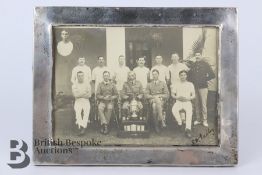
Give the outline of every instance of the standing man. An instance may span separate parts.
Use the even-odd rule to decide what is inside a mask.
[[[149,72],[150,72],[148,68],[144,66],[145,64],[145,58],[143,57],[141,57],[137,59],[137,62],[138,66],[133,70],[136,75],[136,78],[142,85],[144,91],[146,89],[149,77]]]
[[[98,108],[98,115],[100,119],[101,123],[101,133],[103,134],[107,134],[109,133],[109,129],[108,127],[114,106],[114,100],[117,99],[118,93],[115,84],[110,81],[110,72],[108,71],[104,71],[103,74],[103,82],[100,82],[97,88],[96,96],[99,101]]]
[[[155,127],[155,131],[158,133],[160,132],[159,128],[159,124],[161,121],[161,123],[164,128],[165,124],[163,113],[163,105],[165,100],[168,99],[169,95],[168,89],[166,83],[160,80],[159,79],[159,71],[155,69],[153,69],[152,72],[153,79],[147,86],[146,91],[146,95],[147,99],[149,99],[152,106],[153,118]]]
[[[74,107],[76,118],[76,124],[80,130],[80,131],[79,135],[83,135],[87,126],[88,120],[89,120],[90,106],[89,98],[91,97],[91,89],[90,84],[89,82],[85,82],[85,80],[84,76],[85,76],[84,72],[80,71],[78,72],[77,73],[77,80],[72,86],[72,91],[75,98],[75,102]]]
[[[85,58],[83,57],[79,57],[78,61],[78,65],[77,66],[73,68],[72,72],[71,81],[73,84],[77,82],[77,72],[81,71],[82,72],[84,73],[84,78],[85,78],[84,82],[86,83],[90,83],[91,81],[91,71],[90,67],[85,64],[86,62]]]
[[[98,66],[93,69],[92,74],[92,78],[93,82],[95,85],[95,92],[97,92],[97,88],[99,84],[99,83],[103,82],[103,72],[106,71],[110,72],[109,68],[105,66],[105,62],[104,57],[100,56],[98,56]]]
[[[193,63],[191,68],[189,72],[189,81],[190,81],[194,84],[196,91],[196,103],[195,101],[196,109],[196,121],[194,121],[194,125],[197,125],[201,123],[201,114],[203,118],[203,125],[208,128],[208,123],[207,118],[208,120],[207,111],[207,106],[208,86],[208,81],[216,77],[215,76],[215,75],[209,64],[203,60],[202,56],[200,53],[196,53],[195,56],[196,60],[195,63]]]
[[[172,112],[177,122],[180,127],[182,126],[182,119],[180,115],[180,111],[183,110],[185,111],[186,115],[186,126],[185,128],[186,134],[190,139],[191,135],[192,113],[192,106],[191,99],[192,101],[195,97],[195,94],[194,85],[190,82],[187,81],[187,71],[183,70],[179,72],[180,82],[177,82],[172,86],[171,91],[171,95],[176,101],[172,108]]]
[[[152,70],[158,70],[159,74],[159,80],[167,84],[169,82],[170,78],[169,71],[167,67],[162,64],[163,59],[162,56],[159,55],[155,57],[155,60],[156,64],[151,70],[150,77],[151,81],[153,79]]]
[[[168,66],[168,69],[170,73],[171,79],[170,77],[171,81],[171,86],[174,86],[176,82],[180,83],[180,79],[179,72],[183,70],[189,71],[188,70],[190,69],[184,64],[179,62],[179,57],[178,53],[173,53],[171,56],[171,58],[172,64]]]
[[[132,71],[131,70],[128,74],[128,81],[124,83],[122,91],[121,98],[124,100],[122,108],[123,110],[123,115],[126,116],[127,116],[129,108],[130,102],[134,97],[137,101],[137,107],[139,112],[143,107],[142,102],[141,104],[141,99],[142,99],[144,95],[143,94],[143,89],[142,84],[138,81],[136,79],[136,74]]]
[[[119,93],[121,89],[122,90],[123,85],[127,80],[127,75],[130,70],[126,65],[125,67],[125,57],[122,55],[120,55],[118,59],[119,64],[117,68],[116,67],[115,72],[114,79],[116,83],[116,87],[118,91]]]

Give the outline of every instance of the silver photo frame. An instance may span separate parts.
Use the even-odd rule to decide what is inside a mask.
[[[238,160],[238,29],[237,8],[231,8],[136,8],[122,7],[118,8],[108,7],[36,7],[34,10],[34,33],[33,94],[33,145],[34,161],[36,165],[81,165],[104,166],[110,165],[125,166],[233,166],[237,164]],[[100,145],[101,141],[87,140],[83,140],[84,147],[80,139],[80,142],[68,140],[69,144],[65,144],[67,140],[61,140],[55,138],[54,133],[55,124],[53,90],[54,86],[55,72],[54,34],[55,28],[60,26],[69,27],[75,26],[80,27],[108,27],[112,26],[125,27],[137,27],[146,26],[152,28],[156,26],[197,27],[215,27],[218,31],[217,63],[218,73],[218,96],[217,109],[218,113],[217,132],[217,144],[213,145],[147,145],[143,146],[139,145],[130,145],[128,146],[116,144],[110,145]],[[199,139],[205,138],[205,134],[197,138]]]

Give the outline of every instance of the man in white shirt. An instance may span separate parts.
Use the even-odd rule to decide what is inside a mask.
[[[92,74],[92,80],[95,85],[95,93],[97,92],[97,88],[100,82],[103,82],[103,72],[106,71],[110,72],[111,75],[111,72],[107,66],[105,66],[105,62],[104,57],[100,56],[98,56],[98,66],[93,69]]]
[[[179,62],[179,57],[178,53],[175,53],[171,55],[171,58],[172,64],[168,66],[168,69],[170,73],[171,77],[170,80],[171,78],[171,85],[173,86],[176,82],[180,82],[179,72],[183,70],[189,71],[188,70],[190,69],[184,64]]]
[[[167,67],[162,64],[163,59],[162,56],[159,55],[155,57],[156,65],[151,69],[150,76],[151,81],[153,78],[152,74],[152,70],[158,70],[159,72],[159,80],[165,82],[165,83],[169,82],[170,78],[169,71]]]
[[[69,33],[67,31],[63,30],[61,32],[61,36],[62,40],[57,44],[57,50],[59,54],[65,57],[66,56],[70,55],[73,49],[73,44],[69,39]]]
[[[91,83],[83,81],[85,80],[84,76],[85,76],[84,72],[80,71],[78,72],[77,73],[77,80],[72,86],[72,91],[75,98],[74,111],[75,109],[76,124],[80,130],[80,131],[79,135],[83,135],[87,126],[88,121],[89,123],[90,104],[89,99],[91,96],[91,89],[90,84]]]
[[[191,99],[192,101],[195,97],[195,92],[194,85],[190,82],[187,81],[187,71],[183,70],[179,72],[180,82],[178,82],[172,87],[171,91],[171,95],[176,101],[172,108],[172,112],[179,126],[181,127],[183,122],[180,114],[181,110],[184,110],[186,115],[185,123],[186,123],[185,129],[186,133],[186,134],[190,139],[191,135],[192,115],[192,106]]]
[[[115,72],[114,79],[116,83],[116,87],[119,93],[121,89],[122,90],[124,82],[128,81],[127,80],[127,77],[128,73],[130,70],[127,66],[123,65],[125,64],[125,57],[122,55],[120,55],[118,59],[119,65],[115,70]]]
[[[141,57],[137,59],[137,64],[139,65],[135,68],[134,68],[133,72],[134,71],[136,75],[136,79],[142,84],[143,90],[145,90],[147,86],[148,81],[149,73],[150,72],[148,68],[144,66],[145,64],[145,58],[143,57]]]
[[[84,73],[84,82],[89,83],[91,82],[91,71],[90,67],[85,64],[85,62],[86,62],[84,57],[80,57],[78,60],[78,64],[77,66],[73,68],[72,72],[71,81],[73,84],[77,82],[77,72],[81,71],[82,72]]]

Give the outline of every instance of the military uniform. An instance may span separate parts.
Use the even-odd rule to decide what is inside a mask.
[[[207,115],[207,106],[208,86],[208,81],[216,77],[212,69],[208,63],[204,61],[200,60],[202,61],[196,61],[192,66],[188,74],[188,80],[192,82],[194,84],[196,93],[196,99],[195,103],[196,109],[196,121],[198,124],[201,119],[201,115],[202,113],[203,120],[206,124],[206,126],[208,126],[207,121],[208,116]]]
[[[162,81],[158,80],[157,81],[153,81],[147,85],[146,92],[146,98],[150,100],[150,104],[152,105],[153,115],[154,120],[155,124],[156,130],[158,130],[158,123],[159,121],[163,121],[163,101],[169,97],[169,92],[166,83]]]
[[[117,98],[118,94],[116,87],[113,83],[109,81],[109,82],[100,82],[97,88],[96,96],[99,101],[98,108],[98,114],[102,125],[105,124],[109,124],[113,108],[114,108],[114,100]],[[109,98],[106,97],[110,96],[109,97]],[[106,113],[105,111],[106,108]]]
[[[124,101],[122,108],[125,110],[128,110],[129,104],[131,99],[134,97],[136,98],[139,95],[143,95],[143,87],[141,83],[139,81],[135,80],[133,81],[129,81],[124,83],[121,96],[123,98],[125,96],[129,96],[129,99]],[[137,106],[140,111],[143,107],[142,103],[140,102],[142,101],[138,101],[138,106]]]
[[[104,71],[106,71],[110,72],[110,75],[113,75],[112,71],[107,67],[105,66],[102,67],[98,66],[94,68],[92,72],[92,80],[95,81],[95,92],[97,92],[97,90],[99,83],[103,82],[103,75]]]

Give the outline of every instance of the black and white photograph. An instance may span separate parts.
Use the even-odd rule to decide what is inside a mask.
[[[181,8],[81,7],[36,7],[35,12],[34,35],[34,69],[33,142],[34,162],[38,165],[93,165],[101,166],[105,165],[166,166],[234,166],[238,162],[237,131],[238,98],[237,49],[237,10],[233,8]]]
[[[218,26],[198,25],[141,25],[113,26],[99,25],[95,26],[89,25],[78,26],[70,25],[58,25],[52,27],[53,43],[54,76],[52,85],[53,89],[52,95],[53,101],[52,121],[53,137],[61,139],[95,139],[101,141],[101,146],[113,146],[117,145],[126,146],[198,146],[215,146],[219,144],[219,128],[220,120],[218,104],[219,84],[219,70],[220,30]]]

